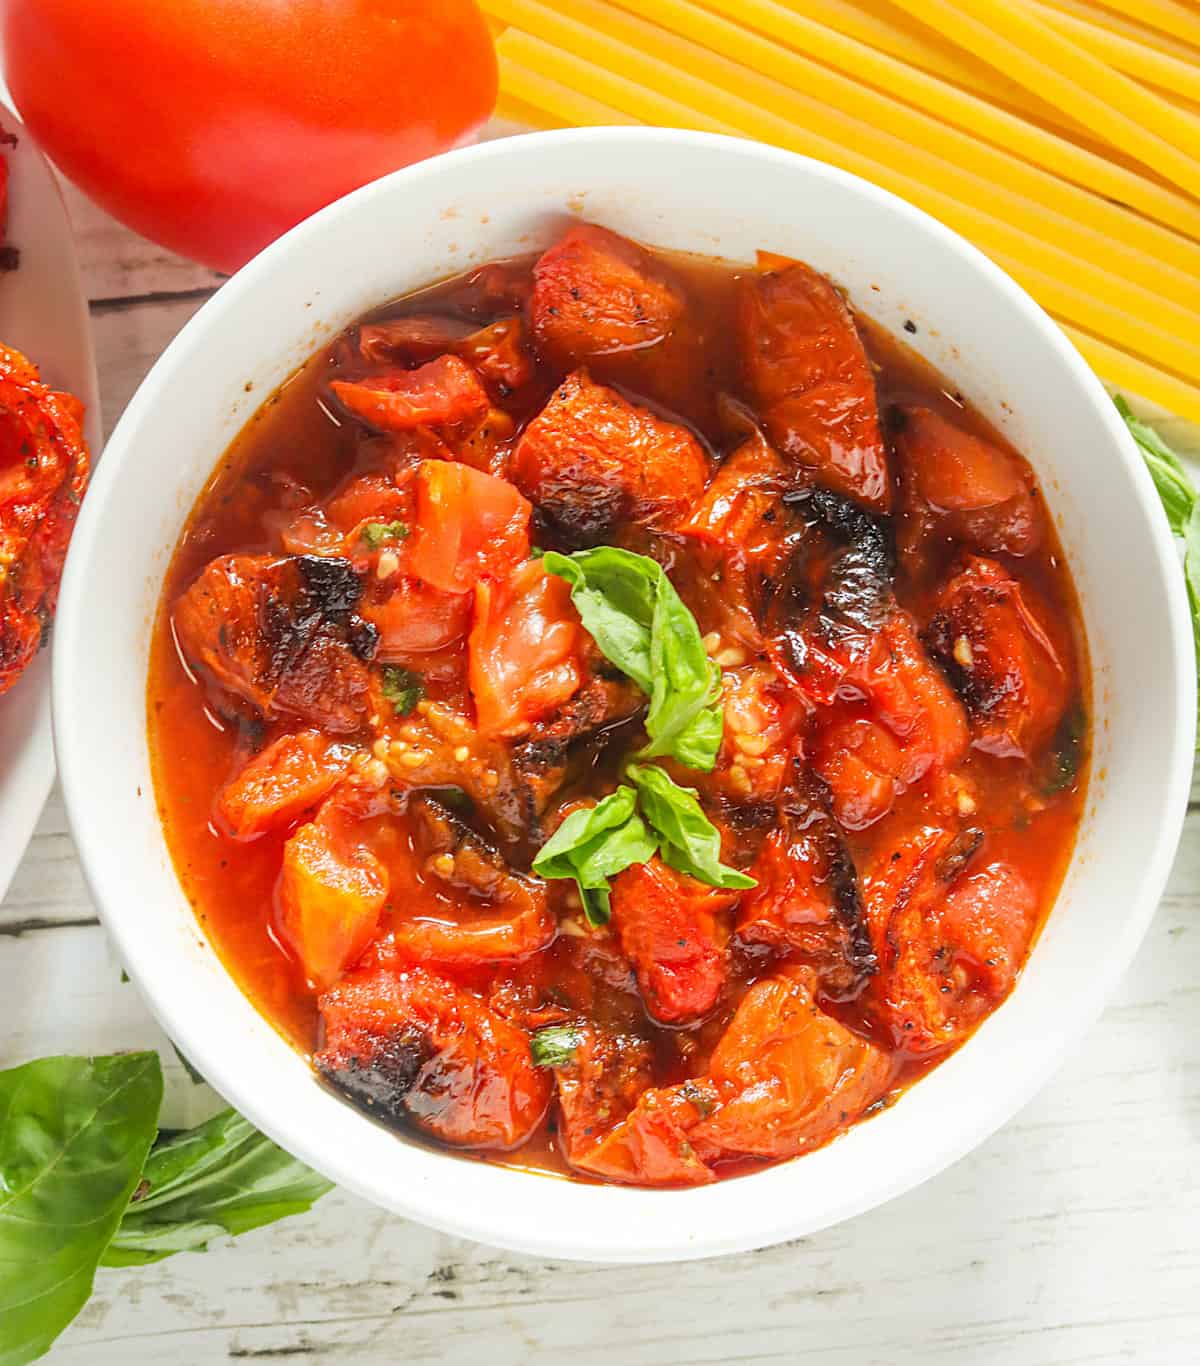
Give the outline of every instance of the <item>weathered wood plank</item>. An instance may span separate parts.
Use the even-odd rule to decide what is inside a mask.
[[[1195,888],[1200,884],[1200,816],[1194,815],[1160,915],[1119,997],[1073,1060],[1025,1112],[977,1152],[921,1189],[853,1222],[787,1247],[700,1265],[644,1269],[554,1265],[475,1247],[402,1222],[338,1192],[309,1216],[246,1237],[205,1257],[183,1258],[135,1272],[101,1274],[95,1297],[52,1359],[98,1366],[152,1366],[166,1349],[191,1366],[235,1360],[342,1360],[361,1365],[487,1361],[495,1366],[557,1366],[566,1354],[586,1364],[847,1362],[899,1366],[969,1360],[974,1366],[1189,1361],[1200,1355],[1200,1244],[1200,1185],[1193,1176],[1200,1125],[1200,1064],[1193,1043],[1200,1029],[1200,945]],[[54,931],[52,970],[45,946],[3,969],[2,983],[35,981],[40,967],[59,985],[97,971],[96,930]],[[71,1036],[48,999],[40,1035],[26,1031],[26,1045],[65,1041]],[[115,1021],[93,1035],[104,1044],[130,1038],[134,1026],[123,1004]],[[119,996],[112,979],[83,993],[90,1012],[98,995]],[[51,807],[39,839],[53,839],[56,814]],[[36,998],[20,1012],[27,1020],[40,1013]]]
[[[90,299],[115,299],[216,287],[223,277],[211,270],[173,254],[124,228],[72,184],[60,177],[73,228],[86,293]]]
[[[155,304],[93,309],[93,331],[100,378],[101,398],[106,438],[153,363],[183,326],[203,304],[208,295],[202,293]]]

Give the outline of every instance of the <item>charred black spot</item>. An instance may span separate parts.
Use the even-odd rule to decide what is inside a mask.
[[[401,1126],[407,1117],[405,1102],[412,1090],[423,1066],[432,1056],[432,1049],[425,1035],[414,1027],[369,1036],[369,1049],[336,1056],[327,1049],[313,1057],[317,1072],[358,1108],[392,1126]]]
[[[376,655],[379,643],[379,630],[374,624],[356,616],[350,623],[347,636],[348,643],[355,656],[365,662],[370,662]]]
[[[345,618],[357,607],[363,591],[363,583],[349,560],[333,557],[301,556],[297,562],[314,607],[331,619]]]
[[[840,828],[832,813],[828,786],[797,760],[793,787],[781,807],[780,818],[787,829],[817,841],[822,851],[829,887],[832,893],[835,921],[841,932],[841,941],[835,947],[841,966],[823,974],[822,991],[831,999],[841,1001],[854,999],[880,967],[870,934],[856,866]]]
[[[615,527],[629,514],[628,499],[623,491],[606,485],[587,485],[581,483],[556,488],[547,483],[539,493],[537,507],[537,525],[546,532],[546,538],[569,551],[590,548],[611,541]]]
[[[939,880],[948,884],[957,879],[964,871],[984,843],[985,838],[984,831],[977,827],[971,827],[960,832],[954,839],[936,864],[935,873]]]

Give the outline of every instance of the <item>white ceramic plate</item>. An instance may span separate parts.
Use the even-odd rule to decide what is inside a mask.
[[[0,340],[22,351],[39,366],[46,383],[78,395],[87,407],[85,431],[94,456],[99,450],[102,438],[97,381],[87,309],[66,210],[54,175],[12,111],[0,104],[0,125],[18,137],[17,146],[2,149],[9,163],[9,241],[21,251],[20,269],[0,275]],[[55,769],[51,730],[49,656],[44,650],[13,689],[0,697],[0,901],[5,895],[53,783]]]

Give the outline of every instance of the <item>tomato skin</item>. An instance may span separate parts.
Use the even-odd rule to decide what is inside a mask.
[[[472,589],[484,574],[501,578],[529,556],[530,505],[509,482],[461,464],[432,460],[423,463],[417,478],[417,530],[407,562],[412,572],[431,586],[447,593],[462,593]]]
[[[717,917],[737,899],[737,894],[710,887],[670,868],[656,855],[649,863],[631,865],[612,881],[612,918],[623,949],[634,968],[648,1014],[660,1024],[677,1025],[692,1023],[707,1015],[716,1004],[728,975],[722,928]]]
[[[491,114],[498,84],[491,36],[474,0],[387,0],[104,0],[22,0],[4,6],[2,35],[7,82],[26,124],[44,150],[71,179],[126,225],[173,250],[221,270],[234,271],[282,233],[334,199],[393,170],[446,150],[473,134]]]
[[[503,583],[480,582],[476,588],[474,623],[469,640],[469,678],[481,734],[511,737],[527,733],[533,723],[560,707],[576,693],[584,677],[579,658],[581,628],[565,580],[547,573],[540,561],[528,561]]]
[[[330,743],[319,730],[308,730],[283,735],[255,756],[223,790],[214,811],[220,824],[235,840],[251,840],[271,829],[284,826],[307,811],[333,790],[348,768],[354,750],[346,744]]]

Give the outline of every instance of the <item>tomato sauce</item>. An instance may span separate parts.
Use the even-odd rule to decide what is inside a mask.
[[[848,310],[823,276],[773,259],[771,271],[654,252],[584,227],[542,258],[498,263],[393,303],[345,332],[266,402],[223,458],[193,511],[166,576],[152,648],[147,712],[158,804],[181,884],[221,959],[259,1010],[353,1102],[408,1134],[508,1163],[633,1184],[693,1185],[807,1151],[878,1108],[960,1044],[1009,992],[1054,900],[1073,850],[1088,781],[1089,674],[1079,604],[1034,471],[953,387],[897,339]],[[533,877],[531,861],[566,815],[614,791],[644,736],[645,698],[581,630],[564,582],[541,569],[538,554],[614,544],[663,565],[723,676],[724,740],[711,773],[663,761],[676,784],[697,790],[725,862],[758,886],[723,890],[651,860],[612,878],[612,923],[589,925],[573,882]],[[544,1029],[568,1051],[530,1067],[529,1047]]]

